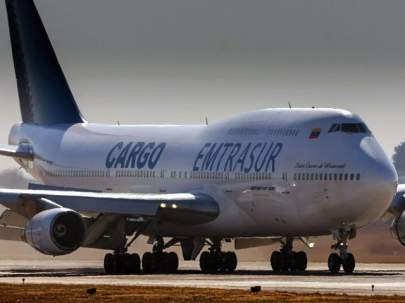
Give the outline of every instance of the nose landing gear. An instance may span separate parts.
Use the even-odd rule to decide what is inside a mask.
[[[348,240],[354,238],[356,235],[356,231],[354,227],[349,230],[339,230],[333,234],[335,239],[336,239],[336,243],[331,246],[331,249],[338,250],[340,254],[336,253],[330,253],[328,260],[328,267],[330,272],[335,274],[339,272],[342,266],[345,273],[352,273],[355,268],[355,258],[352,254],[348,252]]]
[[[285,242],[281,241],[282,247],[280,251],[274,251],[271,256],[270,260],[271,266],[274,272],[283,272],[292,271],[290,272],[300,271],[302,272],[306,270],[307,266],[307,256],[304,251],[296,252],[293,251],[293,238],[287,238]]]

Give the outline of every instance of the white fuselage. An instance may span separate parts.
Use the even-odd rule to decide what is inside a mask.
[[[119,125],[78,124],[68,127],[63,125],[50,127],[16,124],[10,132],[10,144],[30,143],[35,153],[34,163],[20,162],[32,175],[47,185],[103,191],[147,193],[205,193],[211,195],[218,203],[220,210],[218,218],[207,224],[185,227],[181,225],[155,223],[154,230],[164,236],[242,237],[247,236],[306,236],[328,234],[340,228],[360,227],[379,218],[388,207],[396,190],[397,178],[395,170],[373,135],[368,132],[328,132],[333,124],[363,124],[360,118],[346,111],[329,109],[269,109],[250,113],[210,125],[185,126],[155,125],[124,126]]]

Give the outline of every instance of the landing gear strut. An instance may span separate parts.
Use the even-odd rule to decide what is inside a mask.
[[[237,264],[237,255],[233,252],[221,252],[221,241],[216,240],[211,243],[209,243],[210,245],[209,251],[205,251],[201,253],[200,260],[200,267],[203,273],[231,272],[235,271]]]
[[[355,259],[353,255],[347,251],[348,247],[348,240],[354,238],[356,234],[356,230],[353,228],[349,230],[340,230],[333,234],[335,239],[336,239],[336,243],[330,247],[331,249],[338,250],[340,254],[336,253],[330,253],[328,260],[328,267],[330,272],[335,274],[339,272],[342,266],[345,273],[352,273],[355,268]]]
[[[274,272],[299,271],[305,271],[307,266],[307,256],[304,251],[296,252],[293,251],[293,238],[287,238],[286,240],[281,242],[282,246],[281,251],[274,251],[271,256],[270,260],[271,266]]]
[[[165,245],[161,237],[153,247],[153,252],[147,252],[143,255],[142,260],[142,267],[144,273],[155,273],[159,272],[164,273],[172,273],[178,271],[179,261],[177,254],[173,252],[168,253],[163,251],[164,249],[168,247],[168,244]]]

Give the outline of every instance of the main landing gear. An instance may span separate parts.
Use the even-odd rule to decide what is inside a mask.
[[[342,266],[345,273],[352,273],[355,268],[355,259],[352,253],[347,252],[348,246],[348,240],[354,238],[356,234],[356,229],[351,229],[348,231],[344,230],[340,230],[333,234],[335,239],[336,239],[336,243],[330,247],[331,249],[338,250],[340,254],[336,253],[330,253],[328,260],[328,267],[330,272],[335,274],[339,272]]]
[[[213,273],[222,272],[222,273],[226,272],[231,273],[229,272],[234,272],[237,266],[237,255],[233,252],[221,252],[221,241],[213,241],[210,245],[209,251],[205,251],[201,253],[200,260],[200,267],[203,273]]]
[[[105,255],[104,262],[104,269],[107,274],[137,274],[141,272],[140,263],[140,258],[138,254],[118,253],[118,252],[113,254],[109,253]]]
[[[142,267],[144,273],[173,273],[177,271],[179,264],[179,260],[177,254],[173,252],[168,253],[163,251],[168,246],[164,244],[163,240],[161,237],[153,247],[153,252],[147,252],[143,255],[142,260]]]
[[[177,254],[173,252],[168,253],[163,251],[164,249],[169,247],[171,243],[164,244],[163,239],[159,239],[153,247],[153,252],[147,252],[143,254],[142,261],[138,254],[132,254],[126,253],[127,247],[117,251],[113,254],[110,253],[105,256],[104,261],[104,269],[107,274],[137,274],[141,273],[141,264],[144,273],[172,273],[177,271],[179,264],[179,260]]]
[[[285,242],[281,242],[282,246],[280,251],[274,251],[271,256],[270,260],[271,266],[274,272],[285,272],[289,271],[294,272],[302,272],[306,270],[307,266],[307,257],[306,253],[302,251],[298,252],[293,251],[293,238],[286,238]]]

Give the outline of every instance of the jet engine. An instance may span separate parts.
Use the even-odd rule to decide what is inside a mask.
[[[404,212],[394,220],[393,221],[391,225],[391,232],[394,238],[396,238],[404,247],[405,245],[405,210]]]
[[[44,254],[56,256],[68,254],[79,248],[84,241],[86,228],[82,218],[80,214],[70,209],[62,208],[54,208],[37,213],[27,224],[25,230],[25,241],[35,249]]]

